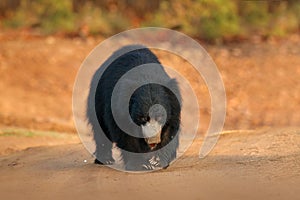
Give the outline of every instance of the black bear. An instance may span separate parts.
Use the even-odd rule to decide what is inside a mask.
[[[146,47],[141,45],[128,45],[114,52],[103,64],[94,75],[91,85],[90,95],[89,93],[87,111],[89,122],[92,126],[96,148],[95,154],[96,158],[95,163],[108,165],[114,163],[112,152],[112,144],[115,143],[118,148],[121,149],[121,155],[126,170],[145,170],[168,167],[170,162],[175,159],[179,141],[178,137],[180,125],[181,98],[176,80],[169,77],[156,56]],[[121,77],[134,68],[147,64],[156,64],[155,72],[150,74],[160,77],[166,84],[153,83],[151,79],[149,83],[142,85],[135,89],[130,98],[129,103],[122,102],[113,106],[118,106],[117,110],[124,106],[129,112],[131,120],[139,127],[137,130],[139,136],[135,136],[125,131],[118,126],[114,117],[112,109],[112,102],[113,91]],[[146,74],[131,79],[127,84],[123,83],[121,92],[117,93],[117,98],[121,98],[127,93],[127,89],[138,80],[147,80],[152,78]],[[93,108],[97,116],[91,115]],[[100,126],[102,131],[96,129]]]

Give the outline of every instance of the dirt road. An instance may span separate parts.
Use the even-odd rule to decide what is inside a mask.
[[[227,199],[299,199],[300,173],[300,129],[290,128],[288,129],[274,129],[251,131],[235,131],[223,134],[214,150],[206,157],[200,160],[197,156],[201,139],[197,139],[195,143],[186,154],[173,163],[168,169],[150,173],[134,174],[117,171],[104,166],[93,165],[93,159],[81,144],[76,144],[48,147],[40,147],[30,148],[20,152],[0,158],[0,194],[2,199],[93,199],[97,198],[106,199]]]

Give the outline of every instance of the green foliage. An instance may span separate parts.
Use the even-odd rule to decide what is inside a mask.
[[[237,9],[236,6],[232,0],[202,0],[201,2],[204,6],[203,10],[203,14],[200,18],[200,33],[202,37],[210,40],[222,38],[231,37],[239,33],[239,21],[237,13]]]
[[[288,7],[288,1],[280,2],[275,5],[271,5],[266,1],[243,1],[240,5],[240,18],[243,19],[242,24],[243,22],[243,27],[247,33],[252,33],[252,32],[267,36],[284,36],[290,33],[294,32],[298,29],[300,16],[299,17],[300,9],[300,4],[296,3],[292,6]]]
[[[3,136],[3,137],[8,136],[28,137],[34,137],[43,136],[57,138],[76,138],[76,135],[74,135],[67,133],[62,132],[44,131],[32,130],[20,128],[3,128],[5,129],[0,129],[0,137]]]
[[[75,16],[72,10],[72,5],[71,0],[66,0],[62,1],[58,0],[36,0],[34,1],[22,1],[22,3],[13,15],[6,20],[5,19],[4,25],[11,27],[33,26],[38,27],[45,33],[50,34],[48,33],[53,33],[58,31],[73,31],[75,28],[74,24]]]
[[[100,34],[106,36],[114,34],[132,27],[143,26],[157,26],[177,29],[191,36],[204,39],[211,41],[219,41],[241,36],[248,37],[254,34],[265,36],[282,36],[299,31],[300,27],[300,1],[296,0],[280,1],[252,1],[230,0],[165,0],[161,1],[157,0],[150,1],[144,0],[137,1],[129,0],[124,1],[112,0],[36,0],[3,0],[0,4],[0,15],[2,18],[0,22],[0,26],[13,28],[24,27],[36,29],[46,34],[50,34],[59,32],[68,33],[81,32],[85,26],[88,33],[82,34]]]
[[[81,8],[78,9],[78,13],[73,11],[73,0],[37,0],[33,1],[25,0],[14,13],[13,15],[8,17],[8,19],[4,20],[4,26],[13,28],[24,27],[32,27],[40,29],[43,33],[48,34],[63,32],[65,33],[78,31],[83,24],[89,27],[91,34],[97,34],[110,35],[128,28],[130,25],[127,19],[119,12],[110,12],[100,8],[91,3],[84,3]]]
[[[3,25],[6,27],[13,28],[17,28],[22,27],[30,25],[29,24],[27,20],[23,20],[27,18],[26,12],[25,12],[21,9],[16,12],[15,12],[13,16],[12,16],[7,19],[3,20]]]
[[[260,29],[265,28],[269,25],[270,19],[270,14],[268,11],[268,5],[267,1],[241,1],[240,6],[240,16],[242,19],[243,26],[248,28],[248,30],[252,29],[253,30],[262,30]]]
[[[88,3],[83,6],[79,11],[78,17],[77,18],[78,24],[83,24],[89,27],[91,35],[92,34],[101,34],[106,36],[109,35],[114,34],[123,30],[127,29],[130,25],[129,21],[119,12],[109,12],[105,10],[98,7],[96,7],[92,4]]]
[[[36,0],[31,2],[33,9],[37,11],[36,16],[39,18],[35,20],[40,19],[41,27],[47,33],[52,33],[58,31],[56,30],[65,31],[73,31],[75,27],[74,24],[75,17],[73,12],[72,11],[72,6],[71,1],[63,0],[64,1],[56,0]]]
[[[274,19],[271,27],[268,33],[266,34],[276,36],[283,37],[293,32],[299,27],[299,21],[294,13],[286,12],[288,13],[282,13],[277,16]]]
[[[153,17],[149,17],[148,20],[143,24],[146,26],[153,26],[176,27],[181,27],[182,31],[193,36],[199,37],[210,40],[215,40],[224,37],[230,37],[235,35],[239,33],[239,21],[237,13],[237,8],[232,0],[189,0],[185,1],[175,0],[173,1],[163,1],[160,6],[160,7]]]

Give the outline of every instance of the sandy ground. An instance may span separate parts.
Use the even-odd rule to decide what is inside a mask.
[[[48,131],[34,131],[26,129],[14,128],[3,128],[0,132],[0,156],[7,155],[19,151],[26,149],[29,147],[46,146],[52,146],[66,144],[71,144],[80,142],[78,135],[74,134],[58,132]]]
[[[223,134],[214,150],[206,157],[200,160],[197,156],[201,139],[197,139],[185,155],[181,157],[167,169],[149,173],[137,174],[121,172],[107,167],[93,164],[93,159],[81,144],[75,144],[47,147],[41,147],[29,148],[20,152],[0,158],[0,192],[1,198],[8,199],[93,199],[97,198],[108,199],[212,199],[299,199],[300,171],[300,129],[294,128],[287,129],[267,129],[252,131],[234,131]]]

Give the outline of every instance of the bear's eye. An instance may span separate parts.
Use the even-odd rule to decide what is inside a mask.
[[[140,116],[139,118],[141,121],[146,123],[146,122],[150,121],[150,117],[148,116]]]

